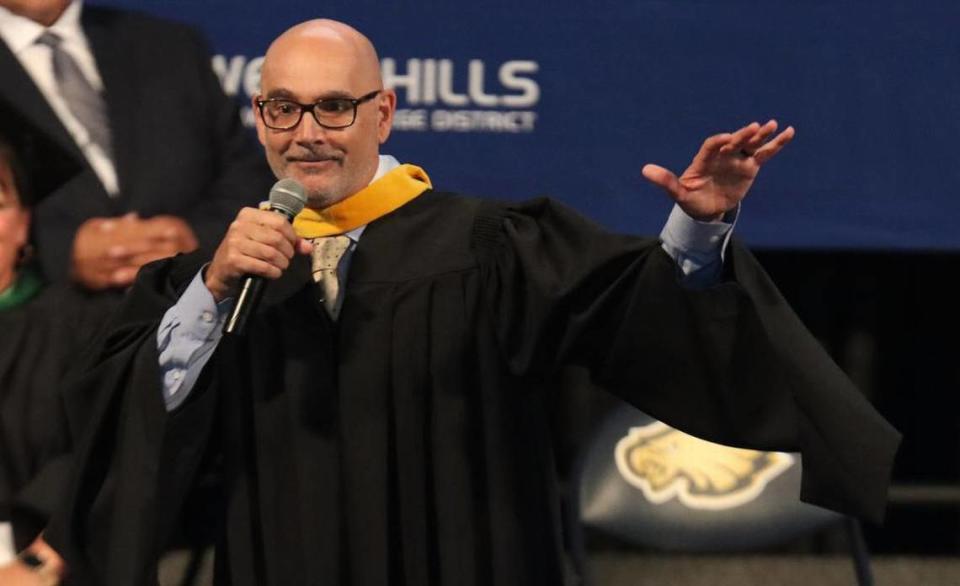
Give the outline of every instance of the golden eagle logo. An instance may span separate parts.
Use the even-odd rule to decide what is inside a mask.
[[[712,443],[684,433],[657,421],[644,426],[631,428],[628,434],[618,442],[615,450],[616,464],[622,476],[632,485],[640,489],[652,504],[662,504],[675,497],[688,508],[717,510],[737,507],[758,497],[769,482],[790,468],[794,461],[793,455],[780,452],[766,452],[735,448]]]

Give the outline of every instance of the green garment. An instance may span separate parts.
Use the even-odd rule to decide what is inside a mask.
[[[37,273],[30,269],[26,269],[21,272],[10,287],[0,293],[0,312],[6,311],[17,307],[33,298],[43,287],[42,281]]]

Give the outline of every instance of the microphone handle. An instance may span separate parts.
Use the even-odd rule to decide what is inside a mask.
[[[244,280],[235,304],[223,328],[223,334],[243,335],[249,317],[258,305],[265,289],[265,280],[259,277],[247,276]]]

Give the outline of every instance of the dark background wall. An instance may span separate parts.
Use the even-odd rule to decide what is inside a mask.
[[[895,482],[905,488],[933,485],[922,502],[900,502],[894,497],[884,529],[866,528],[875,550],[888,552],[954,554],[960,553],[960,502],[942,503],[944,489],[960,486],[960,427],[958,423],[957,394],[960,384],[957,335],[960,327],[952,276],[960,269],[960,256],[948,253],[904,253],[884,252],[862,253],[771,251],[761,253],[761,260],[807,324],[885,416],[905,435],[894,474]]]

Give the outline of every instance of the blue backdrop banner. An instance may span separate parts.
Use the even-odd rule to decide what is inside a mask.
[[[271,40],[292,24],[319,16],[347,21],[368,35],[379,48],[385,83],[398,91],[399,112],[386,152],[426,168],[438,187],[504,198],[522,198],[549,193],[614,229],[636,233],[657,233],[671,206],[668,198],[640,177],[641,166],[651,161],[681,172],[706,136],[770,118],[797,127],[797,139],[764,169],[743,209],[737,233],[754,246],[772,248],[960,249],[960,231],[953,226],[960,213],[958,142],[960,124],[960,3],[931,0],[922,3],[804,0],[676,0],[584,3],[567,0],[540,2],[415,3],[370,1],[117,0],[98,2],[132,8],[195,24],[206,33],[214,53],[213,64],[226,90],[244,105],[250,122],[249,96],[256,94],[262,55]]]

